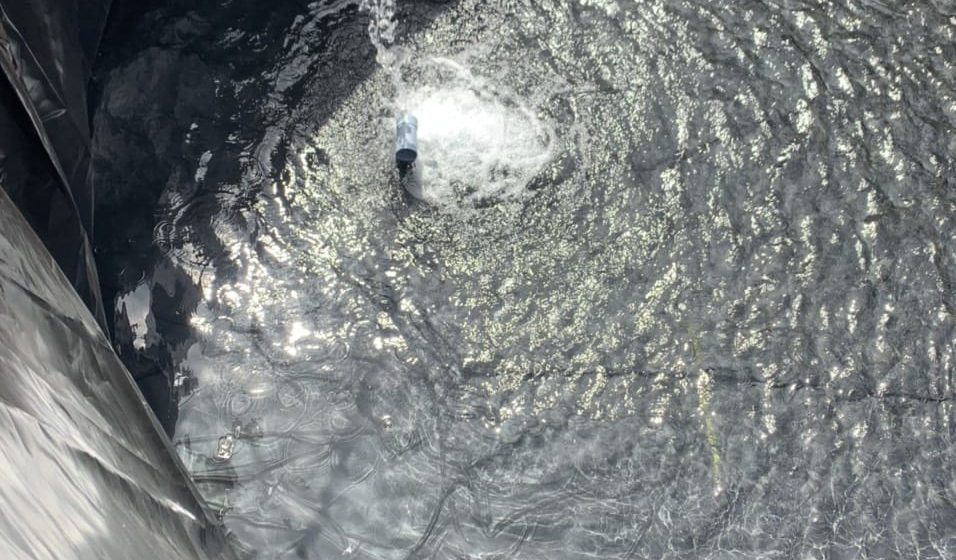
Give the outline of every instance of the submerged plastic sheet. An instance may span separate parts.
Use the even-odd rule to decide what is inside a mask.
[[[94,319],[10,199],[0,191],[0,504],[0,558],[102,559],[107,558],[232,558],[222,533],[208,515],[130,377],[113,352]]]
[[[7,83],[0,84],[0,176],[4,177],[4,187],[27,218],[85,303],[95,314],[101,325],[105,327],[105,317],[90,241],[93,225],[93,183],[90,164],[90,134],[86,87],[111,0],[0,0],[0,68]]]

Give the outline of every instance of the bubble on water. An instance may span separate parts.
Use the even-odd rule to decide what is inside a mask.
[[[228,434],[219,438],[216,451],[213,458],[218,461],[226,461],[232,458],[235,451],[236,443],[236,437],[232,434]]]
[[[540,116],[520,98],[474,75],[458,63],[445,59],[432,59],[425,68],[420,68],[414,87],[399,96],[399,106],[418,117],[419,165],[423,166],[422,198],[428,202],[446,208],[479,206],[499,201],[520,199],[533,193],[526,186],[541,169],[553,159],[555,151],[554,131],[550,122]]]

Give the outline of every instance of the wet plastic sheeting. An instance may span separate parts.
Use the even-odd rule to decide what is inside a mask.
[[[109,558],[230,558],[219,531],[208,517],[140,395],[96,323],[30,227],[6,195],[0,191],[0,504],[0,558],[102,559]]]
[[[0,173],[4,178],[4,187],[28,219],[86,304],[96,313],[101,324],[105,325],[98,282],[89,239],[93,226],[93,183],[90,165],[90,134],[86,88],[111,0],[5,0],[0,2],[0,67],[5,78],[0,95]]]

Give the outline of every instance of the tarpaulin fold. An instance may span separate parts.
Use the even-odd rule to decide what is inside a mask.
[[[90,241],[93,229],[94,188],[91,169],[89,120],[86,89],[111,0],[0,0],[0,67],[4,78],[0,91],[0,173],[8,192],[57,261],[84,302],[94,313],[100,325],[105,327],[105,315]]]
[[[203,504],[145,401],[86,306],[81,302],[45,248],[7,196],[0,191],[0,425],[0,548],[4,558],[232,558],[222,531]]]
[[[73,559],[139,558],[216,559],[234,558],[221,525],[207,510],[135,382],[113,350],[106,334],[104,308],[93,252],[94,202],[87,86],[112,0],[0,0],[0,505],[0,558]]]

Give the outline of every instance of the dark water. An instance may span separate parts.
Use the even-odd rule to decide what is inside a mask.
[[[954,3],[629,1],[489,2],[399,3],[396,41],[380,66],[367,33],[368,15],[349,2],[287,3],[239,18],[236,2],[149,17],[103,77],[97,134],[133,139],[138,126],[153,134],[140,150],[161,173],[151,251],[122,274],[126,356],[154,352],[164,332],[178,332],[167,362],[183,398],[175,435],[179,453],[242,547],[256,558],[950,558],[956,556],[956,418],[954,412],[956,13]],[[393,118],[401,106],[420,117],[427,203],[411,202],[398,185],[390,154]],[[160,319],[185,278],[199,288],[177,314],[186,330]],[[113,178],[147,164],[129,160],[101,172]]]

